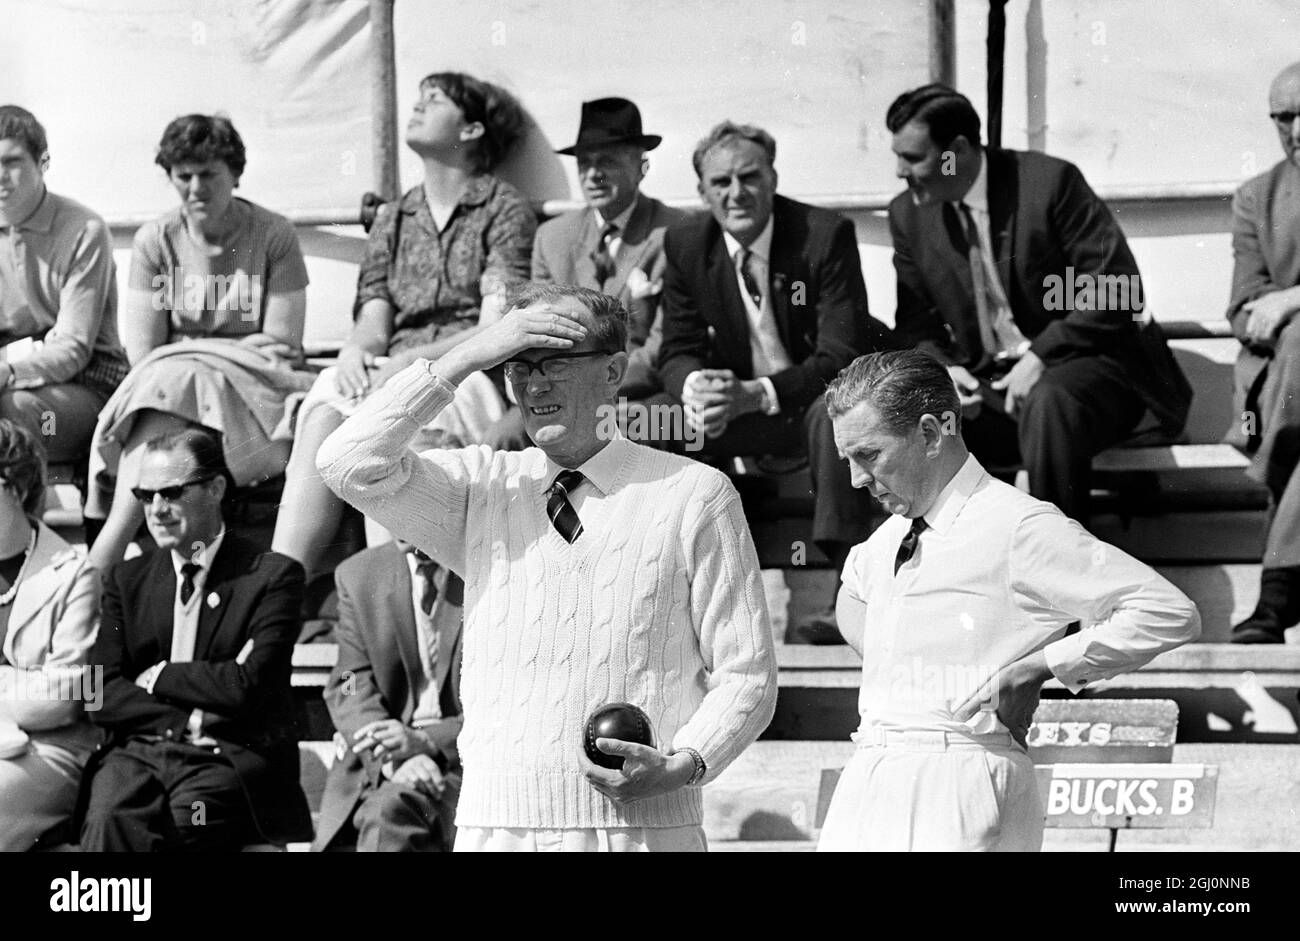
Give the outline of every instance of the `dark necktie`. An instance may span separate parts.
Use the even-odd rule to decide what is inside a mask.
[[[420,587],[420,607],[426,617],[431,616],[434,604],[438,596],[438,591],[434,578],[439,568],[437,563],[420,554],[416,554],[417,563],[416,568],[416,574]]]
[[[763,292],[758,275],[754,268],[754,253],[748,249],[742,248],[737,253],[738,258],[737,262],[745,288],[756,308],[762,309]]]
[[[985,265],[978,228],[968,205],[963,202],[958,204],[963,219],[965,231],[968,242],[968,261],[970,269],[980,336],[986,355],[993,356],[1000,348],[993,325],[992,303],[988,285],[988,274]]]
[[[920,535],[928,526],[923,517],[918,517],[913,520],[909,530],[900,543],[896,556],[894,570],[896,575],[902,566],[913,557],[919,542]]]
[[[572,543],[582,534],[583,526],[567,495],[584,480],[583,474],[574,470],[566,470],[559,473],[548,491],[548,495],[546,507],[548,516],[559,533],[567,542]]]
[[[187,604],[194,593],[195,589],[195,583],[194,579],[197,574],[202,571],[202,567],[192,562],[188,562],[183,564],[181,568],[182,578],[182,582],[180,588],[180,599],[183,604]]]
[[[591,256],[595,266],[595,275],[598,283],[603,288],[606,282],[614,275],[615,263],[609,249],[610,243],[617,233],[619,228],[615,223],[607,222],[601,231],[598,246]]]

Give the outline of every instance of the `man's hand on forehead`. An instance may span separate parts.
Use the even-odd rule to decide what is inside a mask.
[[[527,350],[569,350],[585,339],[589,331],[580,318],[582,313],[562,304],[540,303],[522,308],[515,308],[440,359],[434,372],[456,385],[472,372],[488,369]]]

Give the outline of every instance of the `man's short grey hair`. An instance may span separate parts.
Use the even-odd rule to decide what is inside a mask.
[[[591,334],[596,347],[605,352],[625,352],[627,347],[627,312],[619,300],[609,295],[590,289],[573,285],[550,283],[527,283],[508,297],[505,312],[527,307],[540,303],[552,303],[571,298],[583,305],[593,317],[594,322]]]
[[[879,414],[886,429],[892,434],[901,435],[915,429],[923,415],[931,414],[942,422],[951,414],[960,428],[960,406],[954,383],[944,365],[926,353],[916,350],[878,352],[858,357],[831,382],[825,393],[825,402],[830,418],[837,419],[863,402],[870,402]]]
[[[692,159],[697,178],[703,179],[702,168],[707,154],[713,149],[730,141],[748,141],[761,147],[766,155],[769,166],[774,168],[776,152],[776,141],[770,134],[761,128],[751,125],[738,125],[728,120],[717,124],[696,146]]]

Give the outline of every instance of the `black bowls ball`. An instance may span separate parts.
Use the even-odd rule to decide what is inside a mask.
[[[584,749],[587,756],[595,765],[616,771],[622,768],[624,761],[622,756],[606,754],[596,747],[597,738],[616,739],[654,747],[654,739],[650,721],[646,713],[636,706],[625,702],[617,702],[598,707],[587,720],[584,735]]]

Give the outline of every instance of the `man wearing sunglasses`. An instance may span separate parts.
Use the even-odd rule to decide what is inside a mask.
[[[1300,476],[1296,472],[1300,455],[1293,443],[1300,432],[1300,403],[1295,400],[1300,384],[1300,328],[1293,323],[1300,306],[1300,65],[1297,61],[1274,78],[1269,93],[1269,114],[1285,157],[1266,172],[1244,183],[1235,195],[1233,207],[1234,274],[1227,315],[1242,346],[1237,365],[1237,389],[1245,398],[1237,412],[1246,414],[1245,432],[1255,460],[1248,474],[1269,488],[1273,511],[1265,543],[1259,603],[1250,617],[1233,628],[1234,643],[1283,643],[1285,630],[1300,620]]]
[[[510,303],[506,316],[436,362],[418,361],[374,394],[324,443],[316,460],[326,483],[346,500],[465,579],[462,690],[465,720],[457,743],[464,767],[455,850],[701,850],[705,847],[699,786],[712,780],[767,727],[776,701],[775,661],[762,582],[738,495],[723,474],[703,464],[629,441],[600,419],[616,400],[627,366],[626,312],[614,297],[573,286],[532,285]],[[506,453],[484,446],[413,453],[408,446],[415,433],[451,402],[463,377],[503,362],[535,448]],[[595,766],[582,750],[586,720],[598,707],[615,702],[631,702],[648,714],[657,747],[598,737],[595,747],[624,761],[618,771]]]
[[[232,850],[254,840],[281,842],[311,838],[310,816],[301,790],[289,679],[304,577],[300,564],[280,554],[267,553],[224,526],[221,504],[226,485],[221,445],[210,431],[196,428],[151,440],[146,446],[134,495],[143,505],[146,522],[158,548],[112,567],[106,575],[102,620],[91,660],[104,668],[103,707],[89,718],[108,732],[108,741],[88,767],[81,846],[95,851]]]

